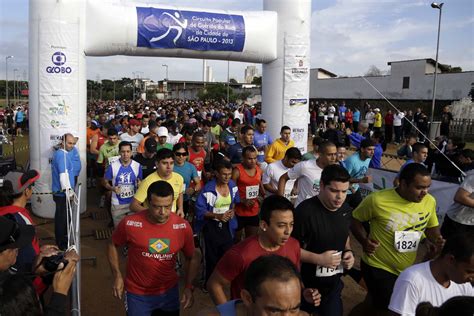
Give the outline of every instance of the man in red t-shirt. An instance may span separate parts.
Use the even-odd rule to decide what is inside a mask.
[[[108,249],[109,260],[114,277],[113,293],[115,297],[121,299],[124,291],[124,283],[120,269],[117,246],[128,246],[127,270],[125,282],[126,298],[126,307],[128,316],[168,313],[167,315],[179,315],[180,303],[179,299],[178,276],[175,269],[178,252],[182,251],[185,259],[185,287],[181,301],[184,308],[189,308],[193,303],[193,289],[192,282],[196,275],[199,267],[200,259],[195,250],[192,230],[188,222],[171,212],[173,203],[173,187],[165,181],[157,181],[150,185],[147,192],[148,209],[126,217],[121,221],[113,234]]]
[[[232,175],[232,179],[237,185],[240,197],[240,202],[236,205],[235,209],[238,225],[236,236],[236,240],[240,241],[243,228],[245,231],[245,236],[246,238],[257,234],[259,223],[259,197],[264,198],[265,191],[261,182],[262,172],[257,163],[257,149],[253,146],[247,146],[242,149],[242,163],[237,165],[234,169]]]
[[[202,180],[202,173],[204,169],[205,160],[207,154],[204,148],[205,142],[204,134],[199,131],[193,134],[192,141],[192,145],[188,148],[189,154],[189,162],[196,167],[199,178]]]
[[[301,249],[298,241],[290,236],[293,228],[293,218],[294,206],[290,201],[283,197],[277,195],[273,195],[268,197],[263,201],[260,216],[260,230],[258,235],[248,238],[229,249],[218,263],[207,284],[207,288],[213,300],[216,305],[223,304],[229,300],[225,293],[225,289],[230,285],[231,289],[231,299],[235,299],[240,298],[241,291],[244,287],[245,274],[248,268],[253,261],[259,257],[272,254],[282,256],[288,258],[296,267],[300,266]],[[314,304],[319,305],[319,297],[315,289],[310,290],[314,295]]]

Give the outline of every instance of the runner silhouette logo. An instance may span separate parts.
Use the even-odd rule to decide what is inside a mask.
[[[205,51],[243,51],[245,40],[245,25],[243,16],[217,13],[177,10],[143,7],[137,7],[137,46],[142,47],[168,49],[185,49]]]

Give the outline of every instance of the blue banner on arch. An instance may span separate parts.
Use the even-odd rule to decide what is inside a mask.
[[[242,15],[234,15],[215,13],[164,9],[145,7],[137,7],[137,18],[138,22],[137,37],[137,47],[143,47],[169,49],[185,49],[205,51],[229,51],[242,52],[244,47],[245,39],[245,23]]]

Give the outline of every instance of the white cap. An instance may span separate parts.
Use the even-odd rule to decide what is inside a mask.
[[[157,135],[160,137],[168,137],[168,129],[166,127],[162,126],[160,126],[158,130]]]
[[[379,112],[381,110],[379,108],[375,108],[374,110],[375,112]]]

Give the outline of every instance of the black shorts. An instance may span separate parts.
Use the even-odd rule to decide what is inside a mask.
[[[368,290],[372,300],[372,304],[378,309],[383,310],[388,310],[389,305],[394,286],[398,276],[382,269],[376,268],[371,266],[367,264],[361,260],[361,270],[363,278],[367,286]]]
[[[242,216],[236,215],[237,220],[238,222],[238,226],[237,230],[239,231],[244,228],[248,226],[254,227],[258,227],[259,226],[259,222],[260,220],[258,215],[254,216]]]

